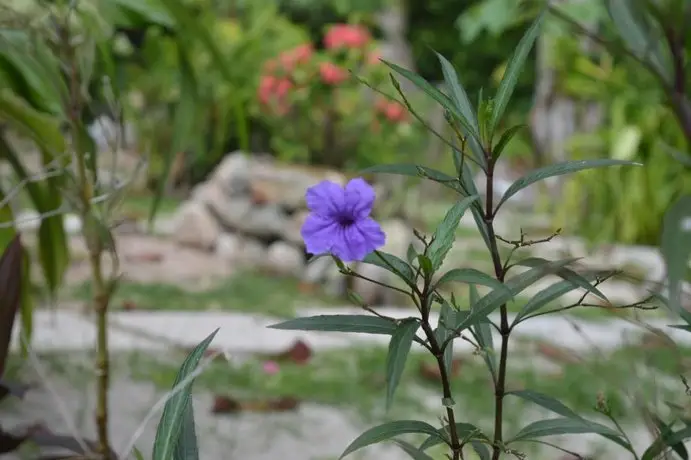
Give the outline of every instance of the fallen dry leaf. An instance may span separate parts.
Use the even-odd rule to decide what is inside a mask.
[[[122,302],[121,308],[125,311],[129,311],[136,310],[137,306],[135,302],[130,300],[126,300]]]
[[[241,401],[225,396],[216,396],[214,402],[212,409],[212,413],[217,414],[227,414],[243,412],[283,412],[295,410],[299,407],[300,402],[296,398],[290,397],[283,397],[274,399]]]
[[[277,361],[289,361],[293,362],[297,364],[305,364],[309,361],[312,356],[312,350],[306,343],[301,340],[297,340],[292,346],[285,351],[275,356],[274,359]]]

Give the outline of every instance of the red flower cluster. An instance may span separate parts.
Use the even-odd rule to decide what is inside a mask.
[[[342,24],[338,24],[331,27],[327,32],[324,39],[324,46],[328,49],[355,48],[364,48],[369,42],[371,38],[368,29],[358,25]]]
[[[390,121],[397,123],[405,121],[408,117],[408,113],[405,107],[399,103],[382,97],[377,99],[375,106],[376,111]]]

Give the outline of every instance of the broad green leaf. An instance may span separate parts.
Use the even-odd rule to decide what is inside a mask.
[[[320,315],[316,316],[292,319],[281,323],[269,326],[268,327],[273,329],[288,330],[306,330],[332,332],[345,332],[389,335],[393,335],[397,325],[395,321],[376,316],[366,315]]]
[[[401,448],[405,452],[414,460],[434,460],[433,458],[426,454],[421,450],[410,444],[404,441],[397,440],[392,441]]]
[[[652,65],[662,78],[671,84],[671,72],[665,64],[661,46],[662,38],[653,31],[646,17],[644,2],[640,2],[628,0],[606,0],[606,7],[620,35],[629,49],[639,59]]]
[[[425,177],[448,187],[456,191],[460,192],[461,190],[457,179],[444,173],[431,168],[426,167],[413,164],[384,164],[373,166],[362,170],[361,174],[379,173],[403,175],[413,177]]]
[[[405,434],[426,434],[432,436],[439,436],[438,431],[435,427],[425,422],[412,420],[402,420],[400,421],[394,421],[385,423],[372,428],[366,431],[350,444],[339,458],[340,459],[364,447],[394,438],[394,437]]]
[[[509,60],[503,77],[501,81],[495,98],[490,125],[490,131],[492,134],[499,124],[513,93],[520,74],[524,68],[527,57],[532,49],[540,31],[540,28],[544,19],[545,13],[541,12],[537,19],[533,23],[526,33],[519,42],[515,51]]]
[[[565,267],[558,270],[555,274],[560,277],[573,283],[591,293],[599,297],[604,301],[609,302],[606,296],[595,287],[591,283],[586,277],[568,268]],[[549,263],[549,261],[545,259],[537,257],[530,257],[515,263],[519,265],[533,268],[543,264]]]
[[[503,289],[510,292],[504,284],[495,278],[479,270],[471,268],[460,268],[456,269],[453,269],[444,274],[439,280],[437,284],[440,286],[446,283],[453,282],[458,282],[468,284],[480,285],[499,290]]]
[[[490,324],[487,322],[487,318],[481,319],[471,326],[479,346],[483,349],[482,357],[496,382],[496,366],[494,352],[494,347],[492,333]],[[477,305],[479,298],[479,294],[475,285],[471,285],[469,289],[469,298],[471,306],[473,305]]]
[[[187,405],[183,415],[183,421],[182,430],[176,448],[174,460],[199,460],[199,454],[194,416],[193,402],[190,398],[189,404]]]
[[[31,107],[20,97],[8,89],[0,89],[0,117],[5,120],[8,124],[29,137],[39,146],[43,149],[54,154],[61,154],[66,151],[64,138],[59,128],[59,123],[58,119],[37,111]]]
[[[521,124],[513,126],[505,131],[502,135],[497,143],[492,150],[493,157],[495,160],[500,157],[502,153],[509,143],[518,132],[522,129],[528,126]]]
[[[408,284],[414,283],[415,279],[414,271],[410,265],[401,259],[391,254],[380,251],[376,251],[367,255],[362,262],[368,264],[379,266],[396,275]]]
[[[556,399],[548,395],[530,390],[518,390],[506,392],[506,395],[512,395],[536,404],[553,412],[564,417],[577,419],[581,420],[583,418]]]
[[[507,445],[518,441],[528,441],[547,436],[570,434],[580,434],[591,433],[610,436],[619,438],[621,435],[616,431],[604,425],[577,418],[561,417],[563,418],[546,419],[531,423],[522,429],[512,438],[506,442]]]
[[[495,310],[543,277],[554,273],[561,268],[573,262],[576,258],[570,258],[539,266],[506,280],[504,284],[509,288],[511,295],[504,290],[494,290],[478,300],[475,304],[471,306],[471,313],[461,324],[458,329],[462,330],[473,324],[480,319],[485,318]]]
[[[456,71],[451,63],[443,56],[435,51],[435,53],[441,65],[445,83],[449,87],[451,100],[471,130],[470,134],[477,138],[479,134],[478,122],[474,110],[465,90],[460,81]]]
[[[465,212],[480,196],[473,196],[464,198],[454,204],[448,212],[433,234],[433,239],[428,248],[427,254],[430,259],[435,270],[440,268],[449,250],[451,249],[456,237],[456,231]]]
[[[410,318],[401,322],[396,328],[390,340],[386,362],[386,405],[387,411],[391,406],[395,392],[404,370],[409,352],[417,331],[420,326],[419,320]]]
[[[536,182],[549,178],[572,173],[588,169],[621,165],[640,166],[640,163],[628,161],[609,159],[596,159],[594,160],[583,160],[564,162],[555,164],[534,170],[517,180],[508,188],[495,208],[495,212],[499,209],[504,202],[520,191]]]
[[[181,439],[189,439],[189,433],[183,432],[183,428],[189,427],[185,424],[186,413],[191,402],[192,380],[170,398],[165,404],[155,437],[152,456],[152,460],[167,460],[174,459]],[[218,331],[218,328],[192,350],[183,363],[178,372],[173,388],[177,387],[181,383],[195,370]]]
[[[523,318],[528,317],[543,307],[560,298],[567,293],[579,288],[580,286],[569,280],[562,280],[540,291],[531,298],[522,308],[516,316],[514,320],[514,324],[518,324]],[[595,279],[597,275],[593,274],[585,275],[590,279]]]
[[[661,250],[667,269],[669,296],[668,303],[671,310],[675,312],[683,311],[680,301],[681,291],[681,281],[685,279],[688,261],[691,254],[691,194],[681,198],[671,206],[664,217],[661,241]]]
[[[486,440],[488,439],[477,426],[469,423],[461,422],[455,424],[457,434],[460,439],[469,440],[473,439],[482,440]],[[419,449],[423,451],[447,441],[448,441],[448,434],[450,429],[449,425],[446,425],[442,428],[438,429],[436,433],[431,435],[421,444]]]
[[[664,452],[670,449],[674,451],[682,460],[689,460],[688,452],[683,442],[691,437],[691,427],[687,427],[675,432],[672,431],[672,427],[666,424],[654,415],[654,421],[660,431],[660,435],[655,440],[646,450],[640,460],[654,460]]]

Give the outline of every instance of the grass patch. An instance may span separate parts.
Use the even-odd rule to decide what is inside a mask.
[[[301,292],[298,280],[272,276],[254,272],[248,272],[235,275],[209,289],[198,291],[192,291],[180,286],[161,283],[140,283],[124,281],[120,284],[114,296],[112,304],[115,309],[129,305],[138,310],[212,310],[235,311],[272,315],[284,318],[294,316],[297,308],[312,305],[331,305],[338,302],[334,299],[320,293],[308,294]],[[67,296],[77,300],[86,300],[90,299],[91,283],[85,282],[70,291]]]
[[[154,196],[149,194],[135,195],[129,194],[124,200],[119,211],[125,215],[136,216],[144,218],[148,216],[153,204]],[[158,206],[158,214],[171,214],[179,207],[182,201],[179,199],[168,197],[162,197]]]
[[[405,418],[415,414],[426,414],[431,417],[437,416],[441,409],[437,396],[440,384],[423,379],[419,370],[422,363],[431,363],[430,357],[422,353],[411,353],[397,394],[393,412],[384,415],[384,399],[386,347],[371,346],[340,350],[318,352],[307,365],[282,364],[279,374],[268,376],[262,372],[262,358],[252,358],[241,364],[231,364],[221,361],[214,363],[200,376],[196,387],[241,398],[267,398],[290,396],[303,400],[347,408],[354,408],[366,418]],[[534,344],[527,343],[514,354],[509,367],[508,388],[513,389],[527,388],[555,397],[574,410],[587,416],[597,417],[594,408],[599,394],[604,395],[614,414],[624,423],[635,418],[636,414],[630,398],[644,396],[649,403],[666,400],[681,402],[685,397],[684,388],[679,376],[680,356],[688,355],[691,349],[680,349],[678,354],[666,349],[647,350],[637,346],[627,346],[603,355],[582,356],[580,361],[537,366]],[[453,394],[463,421],[471,421],[484,429],[491,429],[491,415],[493,411],[493,390],[484,362],[477,355],[464,355],[460,373],[452,382]],[[129,365],[134,377],[152,381],[163,388],[169,388],[178,368],[157,361],[145,355],[135,355],[130,358]],[[506,424],[512,431],[524,423],[526,411],[536,407],[515,398],[507,398]],[[645,371],[639,369],[644,363]]]

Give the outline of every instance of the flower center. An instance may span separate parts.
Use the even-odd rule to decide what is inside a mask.
[[[338,217],[338,221],[341,226],[346,227],[353,225],[355,222],[355,220],[353,216],[348,214],[343,214]]]

